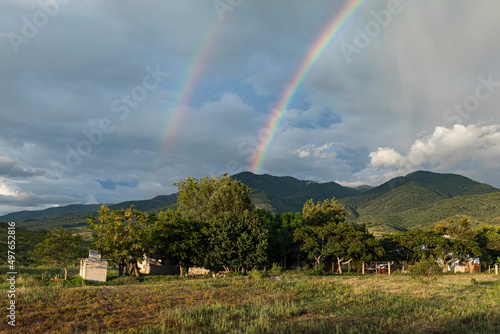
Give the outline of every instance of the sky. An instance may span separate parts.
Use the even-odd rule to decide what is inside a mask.
[[[279,0],[151,1],[115,0],[0,0],[0,214],[72,204],[115,203],[177,192],[174,183],[185,178],[246,171],[323,182],[334,181],[347,186],[378,185],[394,177],[420,170],[460,174],[500,188],[500,43],[499,1],[492,0],[466,1]]]

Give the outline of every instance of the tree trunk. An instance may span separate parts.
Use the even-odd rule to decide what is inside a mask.
[[[339,274],[342,274],[342,266],[341,261],[344,260],[337,257],[338,265],[339,266],[338,270]]]
[[[133,273],[136,278],[140,277],[140,272],[139,270],[137,261],[134,261],[132,265],[133,271]]]
[[[132,264],[132,263],[130,260],[126,265],[126,274],[127,276],[131,276],[132,274],[133,269]]]
[[[179,265],[180,273],[180,277],[183,277],[183,267],[180,263]]]
[[[67,280],[67,269],[68,268],[64,267],[65,274],[64,279],[65,280]]]

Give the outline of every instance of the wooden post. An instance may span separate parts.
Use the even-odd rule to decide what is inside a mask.
[[[495,274],[498,275],[498,264],[496,264],[495,267]]]
[[[364,276],[365,272],[365,264],[363,261],[362,266],[362,273]]]
[[[391,275],[391,265],[389,261],[388,264],[388,275]]]

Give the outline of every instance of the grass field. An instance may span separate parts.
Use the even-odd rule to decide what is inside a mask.
[[[47,269],[21,269],[16,282],[16,327],[11,329],[6,320],[6,308],[2,307],[1,333],[26,333],[500,333],[500,276],[485,274],[446,275],[427,285],[416,282],[406,275],[336,276],[307,276],[296,273],[284,273],[280,280],[270,277],[237,277],[185,279],[169,276],[151,276],[138,279],[113,277],[104,285],[86,283],[76,276],[71,282],[49,280],[57,272]],[[8,285],[3,274],[0,287],[6,300]]]

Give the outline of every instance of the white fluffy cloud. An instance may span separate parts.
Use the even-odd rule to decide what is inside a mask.
[[[314,144],[307,145],[293,152],[300,158],[305,158],[310,157],[323,159],[327,159],[327,158],[331,159],[336,157],[336,152],[331,147],[336,143],[327,143],[319,147]]]
[[[476,168],[490,170],[500,168],[500,125],[473,125],[465,126],[457,124],[451,128],[437,126],[432,134],[416,140],[406,155],[402,155],[392,148],[379,148],[374,152],[369,153],[371,159],[370,166],[376,168],[386,168],[412,170],[429,167],[441,171]]]

